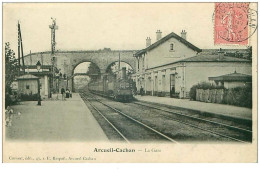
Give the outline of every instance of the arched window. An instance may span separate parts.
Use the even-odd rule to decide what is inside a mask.
[[[172,42],[170,45],[170,49],[171,51],[174,50],[174,44]]]

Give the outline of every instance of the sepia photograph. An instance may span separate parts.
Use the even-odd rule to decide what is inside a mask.
[[[232,3],[210,2],[212,3],[2,3],[3,15],[2,27],[3,37],[3,76],[3,122],[3,161],[24,163],[35,162],[61,163],[68,162],[237,162],[257,162],[257,156],[257,30],[257,3],[242,2]]]

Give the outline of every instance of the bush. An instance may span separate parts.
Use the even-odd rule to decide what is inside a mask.
[[[225,89],[224,98],[224,103],[227,104],[238,106],[252,108],[252,86],[248,86],[244,87],[238,87],[226,90]]]
[[[5,108],[9,107],[8,106],[16,104],[20,99],[18,95],[16,94],[12,94],[6,93],[5,96]]]
[[[193,85],[190,90],[189,95],[191,100],[196,100],[196,90],[198,85]]]
[[[198,83],[197,88],[200,89],[206,90],[207,89],[212,89],[213,85],[211,83],[205,82],[200,82],[202,83]]]

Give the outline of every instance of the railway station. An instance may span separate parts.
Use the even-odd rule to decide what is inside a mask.
[[[55,19],[52,19],[52,23],[49,27],[51,31],[51,51],[35,52],[23,56],[23,49],[21,37],[22,31],[18,21],[18,46],[19,52],[18,57],[19,66],[12,85],[6,95],[5,128],[6,137],[7,141],[55,141],[68,142],[72,141],[81,142],[121,142],[126,143],[147,142],[170,143],[195,142],[223,142],[252,143],[252,57],[250,57],[250,49],[201,49],[188,41],[188,32],[182,30],[180,34],[173,32],[163,36],[161,30],[156,31],[156,41],[152,43],[151,37],[146,37],[146,48],[134,50],[112,50],[108,48],[96,50],[64,51],[56,49],[56,33],[58,33],[58,26]]]

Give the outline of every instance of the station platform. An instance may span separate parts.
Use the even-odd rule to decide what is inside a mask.
[[[37,101],[26,101],[22,102],[18,105],[10,106],[14,110],[14,114],[12,120],[12,124],[10,127],[6,127],[6,140],[25,141],[61,141],[65,142],[69,141],[78,142],[100,141],[104,142],[109,141],[107,137],[90,111],[83,101],[80,97],[78,93],[74,93],[71,98],[67,98],[66,101],[62,101],[60,93],[57,100],[57,95],[53,94],[53,99],[47,99],[41,102],[42,106],[37,106]]]
[[[134,97],[139,101],[151,102],[154,103],[166,105],[183,108],[186,109],[197,110],[195,111],[205,112],[213,114],[226,116],[229,117],[238,118],[246,120],[251,120],[252,122],[252,109],[243,107],[239,107],[230,105],[211,103],[208,103],[196,101],[192,101],[188,99],[179,99],[167,97],[147,96],[142,96],[138,95]]]

